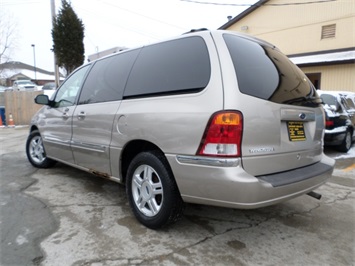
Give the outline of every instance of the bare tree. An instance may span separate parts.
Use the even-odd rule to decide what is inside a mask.
[[[0,11],[0,64],[8,62],[11,59],[11,55],[17,45],[17,23],[15,19],[10,15],[2,11]]]

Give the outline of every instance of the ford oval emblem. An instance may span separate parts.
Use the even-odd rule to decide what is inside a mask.
[[[299,116],[300,119],[304,120],[306,118],[306,114],[304,113],[300,113]]]

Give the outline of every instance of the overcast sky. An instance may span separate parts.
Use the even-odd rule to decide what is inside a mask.
[[[85,26],[85,36],[84,40],[86,61],[88,55],[104,50],[119,46],[134,47],[149,43],[153,43],[174,36],[179,35],[194,28],[203,28],[216,29],[226,23],[228,16],[235,16],[257,1],[255,0],[204,0],[198,1],[188,0],[71,0],[72,7]],[[34,65],[33,44],[35,45],[35,52],[36,66],[49,71],[54,70],[53,54],[50,50],[52,46],[51,27],[51,0],[0,0],[0,11],[8,17],[17,22],[17,46],[10,56],[12,60]],[[55,6],[57,10],[61,7],[61,0],[55,0]]]

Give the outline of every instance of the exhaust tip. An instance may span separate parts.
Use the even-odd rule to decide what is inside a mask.
[[[306,194],[318,200],[320,200],[322,196],[322,195],[313,191],[310,192]]]

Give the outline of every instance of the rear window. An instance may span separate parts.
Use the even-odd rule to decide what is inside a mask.
[[[325,104],[326,104],[330,106],[331,105],[337,105],[337,98],[335,96],[328,94],[321,94],[321,96],[320,96],[322,99],[324,103]]]
[[[137,97],[143,97],[181,93],[191,93],[203,90],[209,82],[211,70],[210,61],[208,50],[204,40],[200,37],[193,36],[176,40],[169,41],[148,46],[142,49],[131,71],[124,94],[124,98]]]
[[[224,34],[223,36],[231,56],[234,66],[238,82],[239,89],[242,93],[277,103],[310,106],[317,106],[321,102],[313,86],[303,72],[296,66],[283,54],[273,47],[237,36],[229,34]]]

